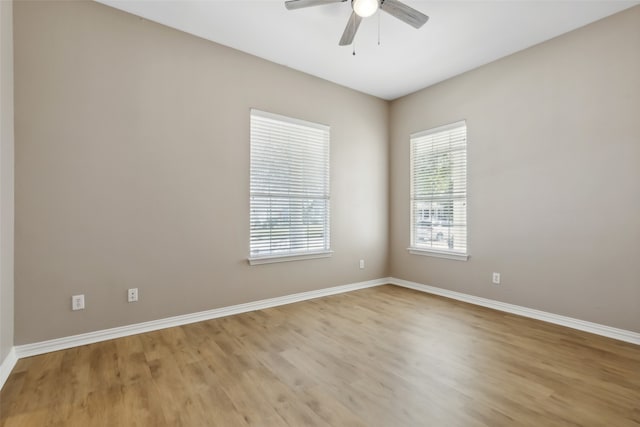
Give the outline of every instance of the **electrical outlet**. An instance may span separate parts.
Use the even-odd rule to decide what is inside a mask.
[[[138,288],[130,288],[132,289],[128,289],[128,302],[137,302],[138,300]]]
[[[82,295],[76,295],[72,296],[72,309],[73,311],[86,309],[85,308],[85,301],[83,293]]]
[[[501,280],[501,277],[500,273],[494,272],[493,271],[492,280],[493,284],[500,284]]]
[[[365,262],[362,258],[359,262],[359,267],[360,269],[364,269],[365,267]]]

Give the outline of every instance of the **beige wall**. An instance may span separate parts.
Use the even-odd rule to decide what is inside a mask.
[[[311,290],[383,277],[387,275],[388,189],[388,106],[386,102],[92,2],[24,2],[15,3],[16,189],[16,345]],[[249,111],[251,107],[331,125],[332,248],[335,252],[332,258],[255,266],[248,266]],[[70,311],[70,296],[84,292],[87,309],[75,312]],[[126,302],[126,289],[138,286],[141,300],[133,305]],[[360,271],[357,260],[366,259],[366,268]]]
[[[395,277],[640,332],[640,10],[639,6],[398,100],[391,104],[390,189],[390,273]],[[471,258],[466,263],[407,254],[409,238],[409,133],[464,119],[468,126],[469,244]],[[491,272],[502,272],[502,286],[491,285]]]
[[[14,271],[13,264],[14,260],[13,247],[14,225],[14,147],[13,118],[13,74],[12,9],[13,3],[9,1],[0,1],[0,364],[4,360],[13,345],[14,333],[14,292],[13,277]]]

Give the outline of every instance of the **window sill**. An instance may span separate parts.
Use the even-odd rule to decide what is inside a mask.
[[[331,257],[334,251],[323,251],[321,252],[317,252],[300,254],[296,255],[288,254],[290,255],[274,255],[258,257],[249,257],[248,261],[250,265],[257,265],[264,264],[285,262],[302,260]]]
[[[416,255],[427,256],[462,261],[467,261],[470,255],[466,254],[463,254],[451,252],[439,251],[424,249],[409,247],[411,248],[407,248],[410,254]]]

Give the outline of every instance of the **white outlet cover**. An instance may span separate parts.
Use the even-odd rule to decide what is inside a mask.
[[[72,296],[72,309],[73,311],[86,309],[85,308],[85,304],[84,295],[76,295]]]

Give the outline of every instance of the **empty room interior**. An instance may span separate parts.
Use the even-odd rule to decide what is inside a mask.
[[[116,1],[0,0],[0,426],[640,426],[640,1],[432,1],[410,0]]]

